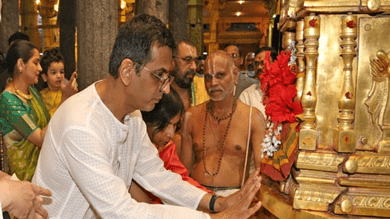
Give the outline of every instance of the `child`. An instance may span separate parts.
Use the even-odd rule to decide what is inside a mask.
[[[41,90],[40,93],[45,104],[51,115],[52,116],[62,102],[72,95],[77,92],[77,84],[75,78],[77,75],[76,71],[73,73],[71,79],[71,83],[65,86],[65,71],[64,58],[60,52],[58,48],[53,48],[45,51],[41,59],[40,63],[42,67],[41,75],[43,80],[47,83],[47,87]]]
[[[170,94],[164,94],[163,97],[151,112],[141,112],[144,120],[147,126],[147,132],[152,142],[156,147],[158,149],[160,158],[164,161],[165,168],[181,175],[183,180],[188,182],[197,187],[211,193],[211,191],[207,189],[191,178],[190,178],[187,170],[181,162],[176,152],[176,146],[171,140],[175,134],[180,128],[180,121],[181,117],[184,112],[184,106],[179,95],[173,90],[171,90]],[[133,198],[140,202],[155,203],[161,203],[161,200],[154,196],[150,193],[140,188],[138,184],[132,183],[130,191]]]

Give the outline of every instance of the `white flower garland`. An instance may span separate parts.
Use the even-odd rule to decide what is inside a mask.
[[[278,125],[277,129],[273,130],[274,124],[273,122],[269,122],[267,125],[265,136],[265,137],[262,144],[262,158],[264,158],[264,154],[266,153],[268,157],[273,157],[273,153],[277,151],[278,151],[279,147],[282,143],[281,140],[281,136],[282,124],[278,124]]]

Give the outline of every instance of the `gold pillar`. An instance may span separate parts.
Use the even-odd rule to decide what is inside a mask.
[[[192,42],[195,44],[197,51],[198,56],[202,55],[203,51],[203,0],[189,0],[188,3],[188,35]]]
[[[318,53],[318,47],[319,43],[318,40],[320,33],[320,23],[319,16],[316,16],[313,14],[305,17],[304,20],[304,34],[305,40],[304,44],[306,49],[304,54],[306,59],[306,71],[304,88],[302,96],[302,100],[303,114],[300,116],[303,121],[300,132],[299,139],[299,149],[312,150],[316,150],[317,133],[315,121],[316,119],[315,110],[317,98],[316,89],[316,73]]]
[[[22,22],[21,20],[22,31],[24,30],[25,33],[30,37],[30,41],[34,44],[39,48],[40,48],[40,38],[37,27],[37,6],[35,2],[36,1],[26,0],[21,0],[21,12]]]
[[[298,64],[298,70],[296,86],[297,90],[297,99],[299,100],[301,99],[303,90],[305,73],[304,51],[305,46],[303,42],[304,38],[303,34],[304,32],[304,22],[305,21],[301,20],[297,22],[296,33],[296,39],[297,43],[296,45],[297,51],[296,56],[297,54]]]
[[[217,40],[218,32],[218,26],[217,28],[219,17],[219,0],[210,0],[208,5],[208,9],[210,13],[210,24],[209,22],[210,28],[210,39],[208,47],[208,52],[209,54],[218,50],[219,48],[219,44]]]
[[[268,31],[267,40],[266,46],[270,47],[274,46],[272,44],[273,33],[273,29],[275,20],[274,18],[271,18],[268,26],[268,30],[266,31]]]
[[[354,130],[353,124],[354,120],[355,94],[354,82],[352,75],[352,62],[355,57],[357,53],[355,49],[357,43],[355,40],[357,36],[357,17],[350,14],[342,18],[341,37],[342,40],[341,45],[342,49],[341,53],[344,63],[344,68],[343,72],[344,74],[343,83],[338,103],[339,110],[339,114],[337,118],[338,122],[337,128],[334,129],[334,136],[335,150],[339,152],[354,152],[356,143],[356,134]]]
[[[43,0],[39,8],[39,12],[42,18],[42,26],[47,27],[51,26],[56,24],[57,18],[53,19],[53,17],[57,16],[57,12],[54,10],[54,6],[55,2],[51,1]],[[53,47],[59,47],[59,39],[54,40],[54,38],[59,36],[59,34],[56,36],[55,35],[57,31],[56,28],[43,28],[43,40],[42,51],[44,51]]]

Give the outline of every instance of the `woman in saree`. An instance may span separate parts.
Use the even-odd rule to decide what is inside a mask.
[[[12,78],[6,86],[4,91],[0,95],[0,123],[3,135],[3,142],[7,149],[7,160],[11,175],[15,173],[17,177],[21,180],[31,181],[36,167],[38,158],[46,131],[47,125],[50,119],[50,115],[37,91],[33,86],[38,82],[39,75],[42,70],[39,62],[40,56],[37,47],[28,41],[22,40],[16,40],[10,47],[7,53],[6,61],[8,72]]]

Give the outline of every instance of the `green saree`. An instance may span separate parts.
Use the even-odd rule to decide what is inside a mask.
[[[29,141],[27,140],[28,136],[38,128],[42,129],[46,127],[50,119],[50,115],[46,108],[44,103],[35,88],[30,86],[28,91],[33,95],[32,100],[24,101],[15,94],[5,91],[0,94],[0,122],[3,135],[3,142],[7,148],[7,156],[10,173],[11,174],[15,173],[20,180],[24,180],[31,181],[36,168],[40,149]]]

